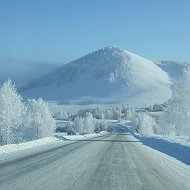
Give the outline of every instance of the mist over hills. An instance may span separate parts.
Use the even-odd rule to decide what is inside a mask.
[[[80,58],[60,67],[37,79],[22,88],[22,93],[25,98],[35,98],[42,97],[47,100],[56,100],[65,103],[88,104],[95,103],[103,103],[108,104],[123,103],[123,102],[139,106],[157,102],[158,103],[162,103],[171,97],[170,83],[170,79],[167,73],[151,61],[143,58],[135,54],[115,46],[110,46],[100,49]]]
[[[55,64],[49,64],[44,62],[36,61],[21,60],[15,59],[1,59],[0,62],[0,84],[9,78],[15,83],[18,88],[23,86],[38,78],[47,73],[53,70],[59,66]]]

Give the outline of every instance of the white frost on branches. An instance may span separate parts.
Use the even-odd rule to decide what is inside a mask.
[[[8,79],[0,88],[0,144],[4,144],[17,143],[30,140],[36,139],[47,136],[51,135],[55,126],[55,122],[50,113],[48,106],[42,99],[36,100],[29,100],[28,102],[24,103],[22,98],[18,92],[14,84]]]
[[[3,144],[9,144],[14,142],[14,137],[17,130],[21,127],[24,120],[25,108],[25,107],[22,101],[22,98],[18,93],[16,89],[14,84],[9,80],[3,84],[0,88],[0,132],[1,140]]]
[[[182,79],[177,82],[172,86],[173,94],[172,99],[168,101],[167,109],[166,110],[163,116],[160,121],[160,125],[162,126],[162,133],[166,134],[175,135],[187,135],[187,133],[190,137],[190,69],[188,69],[184,71],[184,75]]]

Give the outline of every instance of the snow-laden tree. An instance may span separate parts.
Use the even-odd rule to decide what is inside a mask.
[[[137,122],[138,122],[136,130],[139,134],[148,136],[151,135],[152,135],[158,132],[159,128],[158,124],[157,124],[155,119],[151,116],[146,113],[142,112],[141,112],[136,115],[136,116],[138,120]]]
[[[22,101],[22,98],[18,93],[16,89],[14,84],[9,80],[8,80],[1,86],[0,91],[0,133],[2,144],[8,144],[13,143],[15,138],[16,138],[17,132],[21,126],[24,127],[23,125],[25,110],[26,112],[25,107]]]
[[[84,134],[93,133],[95,128],[95,126],[94,119],[92,114],[88,112],[87,111],[83,119],[84,128],[83,132]]]
[[[122,115],[123,109],[121,109],[118,107],[111,107],[111,108],[104,110],[103,114],[104,112],[104,118],[107,119],[119,120],[120,121],[122,117]]]
[[[103,131],[107,131],[107,130],[109,126],[109,125],[108,121],[103,118],[101,119],[96,119],[94,120],[95,126],[95,131],[98,132]]]
[[[110,109],[106,109],[105,112],[104,117],[107,119],[112,119],[112,111]]]
[[[94,113],[92,113],[95,118],[100,119],[104,117],[104,115],[103,110],[99,107],[98,107],[94,109]]]
[[[84,129],[84,122],[82,118],[78,116],[74,119],[74,128],[76,132],[80,134],[83,133]]]
[[[128,109],[129,112],[129,116],[127,113],[127,119],[131,120],[131,126],[130,130],[133,130],[131,131],[136,132],[142,135],[149,136],[154,134],[158,134],[160,132],[160,128],[157,122],[156,118],[150,115],[146,112],[135,112],[134,109]]]
[[[70,122],[69,122],[66,127],[67,134],[70,135],[75,135],[77,131],[75,129],[76,125],[74,123]]]
[[[81,134],[94,133],[94,131],[98,132],[102,131],[106,131],[109,125],[110,124],[106,121],[102,115],[102,119],[98,119],[94,118],[92,114],[88,112],[87,111],[84,115],[84,117],[78,117],[80,116],[75,117],[72,125],[73,130],[78,133]]]
[[[3,144],[17,143],[21,142],[35,139],[50,135],[55,127],[55,122],[51,115],[50,110],[49,112],[48,106],[42,99],[36,100],[31,100],[24,104],[22,97],[18,93],[14,84],[9,80],[3,84],[0,88],[0,143]]]
[[[160,125],[163,129],[162,132],[166,134],[179,135],[187,135],[187,133],[190,137],[190,71],[189,67],[186,71],[185,69],[182,79],[177,82],[173,84],[172,89],[173,93],[172,95],[172,99],[168,101],[167,108],[163,115],[163,116],[160,121]]]
[[[128,108],[122,111],[125,112],[123,114],[123,118],[127,120],[131,120],[134,116],[135,114],[135,110],[132,108]]]
[[[37,100],[29,100],[28,103],[27,107],[29,119],[30,121],[29,130],[33,137],[36,139],[48,136],[50,136],[53,132],[55,128],[55,121],[52,116],[51,114],[47,103],[42,100],[41,98]]]

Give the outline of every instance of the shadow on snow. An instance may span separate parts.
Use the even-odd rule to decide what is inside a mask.
[[[176,143],[169,142],[165,140],[161,139],[157,139],[152,137],[142,137],[135,135],[134,136],[134,137],[141,141],[143,144],[152,148],[168,155],[175,158],[180,161],[188,165],[190,165],[190,147]]]

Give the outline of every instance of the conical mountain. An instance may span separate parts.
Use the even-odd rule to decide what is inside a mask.
[[[165,72],[154,63],[135,54],[115,46],[109,46],[93,52],[85,56],[73,61],[34,81],[22,89],[25,97],[30,98],[36,97],[34,98],[42,97],[47,100],[58,100],[64,103],[77,103],[81,104],[100,103],[106,103],[110,104],[115,103],[126,103],[138,105],[143,105],[153,103],[162,103],[172,96],[169,85],[170,84],[170,80],[166,72]]]

